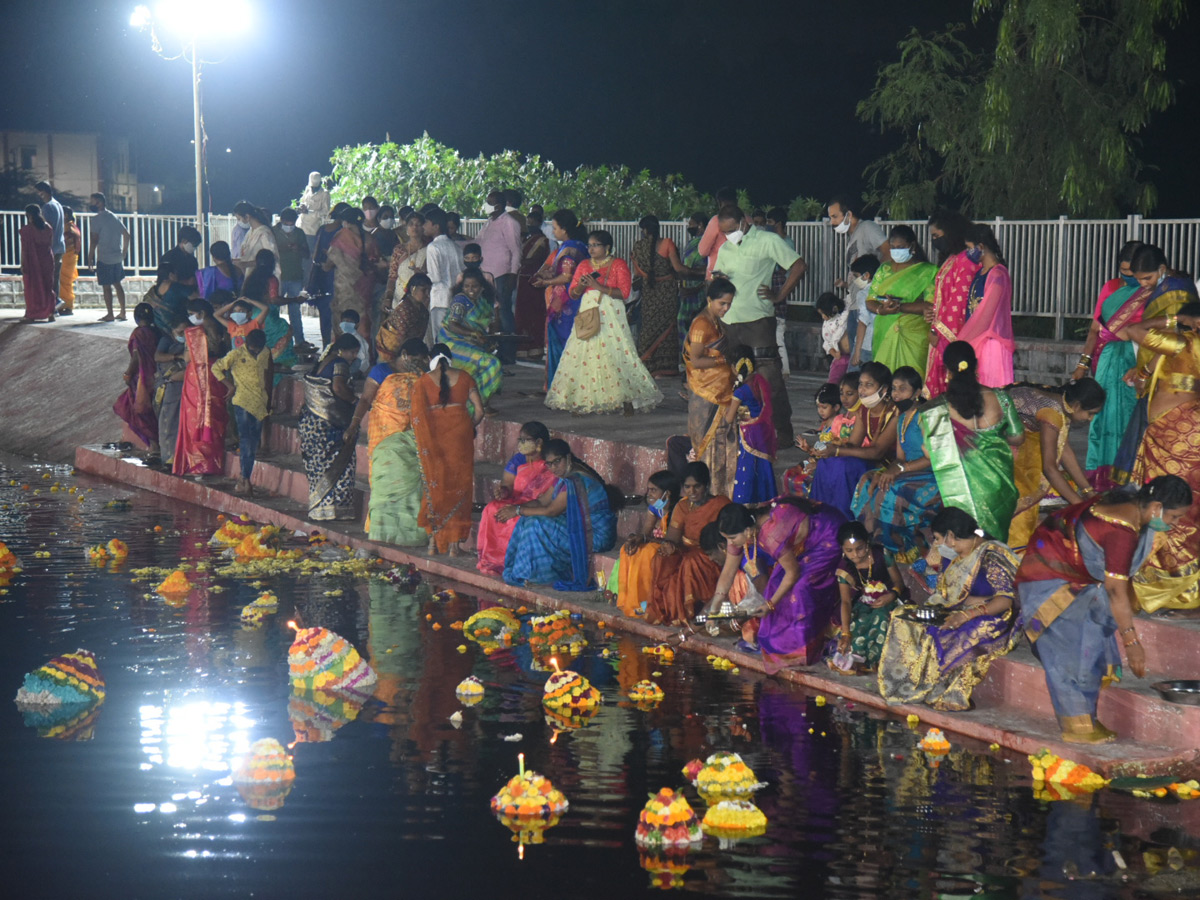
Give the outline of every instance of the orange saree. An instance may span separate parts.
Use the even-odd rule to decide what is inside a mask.
[[[440,376],[436,371],[422,376],[416,384],[413,395],[412,419],[425,487],[418,522],[435,540],[439,554],[447,552],[452,544],[465,540],[470,534],[474,476],[474,425],[467,409],[467,400],[475,383],[468,374],[460,371],[457,382],[451,387],[449,401],[445,406],[440,403]]]

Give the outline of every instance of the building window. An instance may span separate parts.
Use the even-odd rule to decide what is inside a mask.
[[[20,167],[25,170],[32,170],[36,165],[37,147],[25,146],[20,148]]]

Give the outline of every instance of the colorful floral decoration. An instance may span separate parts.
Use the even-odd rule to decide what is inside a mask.
[[[278,598],[269,591],[265,591],[253,601],[242,609],[240,616],[241,624],[248,629],[260,626],[266,617],[278,611]]]
[[[266,811],[280,809],[293,786],[295,775],[292,757],[275,738],[264,738],[253,743],[247,756],[238,761],[234,768],[233,783],[247,804],[253,809]]]
[[[1040,752],[1028,757],[1031,764],[1035,792],[1051,785],[1063,785],[1073,793],[1092,792],[1107,785],[1108,781],[1085,766],[1062,758],[1043,748]],[[1058,799],[1053,796],[1044,799]]]
[[[463,635],[480,645],[487,655],[502,647],[511,647],[520,631],[520,622],[510,610],[501,606],[494,606],[479,611],[468,618],[463,624]]]
[[[603,701],[599,691],[591,686],[587,678],[572,670],[561,670],[552,674],[544,685],[543,705],[549,709],[572,712],[584,710],[594,710]]]
[[[633,685],[628,694],[629,698],[636,704],[640,706],[645,705],[654,706],[661,702],[665,696],[661,686],[650,680],[642,680]]]
[[[640,814],[634,840],[639,847],[651,849],[684,848],[703,839],[698,817],[684,796],[670,788],[663,788],[656,794],[651,796]]]
[[[726,848],[736,841],[761,835],[766,832],[767,820],[765,815],[758,807],[748,800],[723,800],[708,808],[702,821],[701,826],[704,833],[718,838],[722,849]]]
[[[703,768],[696,774],[695,783],[696,788],[706,800],[750,795],[766,784],[757,780],[754,772],[737,753],[727,752],[718,752],[708,757]]]
[[[74,652],[56,657],[25,676],[22,687],[18,690],[15,700],[20,708],[30,707],[51,708],[67,704],[78,705],[98,704],[104,700],[106,692],[105,681],[98,668],[94,654],[88,650],[78,649]]]
[[[922,739],[918,744],[918,748],[927,753],[938,754],[943,754],[948,753],[951,748],[951,744],[945,737],[942,731],[937,728],[930,728]]]
[[[296,637],[288,651],[289,674],[294,692],[325,691],[369,696],[376,681],[376,674],[349,641],[334,632],[321,627],[297,629]]]
[[[181,595],[188,593],[192,587],[185,574],[180,568],[171,573],[168,577],[155,588],[156,592],[164,596]]]
[[[697,758],[689,761],[682,769],[682,773],[689,782],[695,784],[700,772],[702,771],[705,765],[704,761]]]
[[[457,699],[465,706],[474,706],[481,701],[484,695],[485,689],[481,680],[475,676],[468,676],[459,683],[455,691]]]
[[[513,832],[513,841],[519,844],[519,853],[523,854],[524,844],[543,844],[545,831],[556,825],[569,806],[567,799],[547,778],[531,770],[525,771],[522,763],[522,771],[509,780],[491,800],[491,808],[498,820]]]
[[[643,647],[641,653],[656,656],[661,661],[665,663],[669,663],[673,661],[675,654],[674,649],[669,645],[665,643],[656,645]]]
[[[247,535],[234,547],[234,556],[237,562],[248,562],[253,560],[278,558],[287,559],[297,559],[304,555],[302,549],[285,550],[280,548],[282,537],[280,528],[276,526],[264,526],[257,531]]]
[[[0,574],[7,574],[15,572],[20,569],[20,561],[16,556],[4,542],[0,541]]]
[[[240,521],[228,520],[220,526],[210,539],[210,543],[230,547],[235,547],[246,537],[256,532],[257,528],[246,519]]]
[[[560,611],[549,615],[532,617],[529,621],[530,625],[529,645],[535,658],[545,659],[549,655],[569,656],[574,657],[579,655],[587,644],[581,625],[572,619],[569,612]]]
[[[95,545],[88,548],[88,553],[89,559],[93,562],[103,564],[109,559],[109,553],[106,545]]]
[[[119,561],[125,559],[129,553],[129,549],[126,543],[118,538],[112,538],[107,543],[106,548],[110,556],[115,560]]]
[[[411,592],[422,583],[422,576],[414,564],[398,565],[379,575],[381,579],[399,587],[403,590]]]

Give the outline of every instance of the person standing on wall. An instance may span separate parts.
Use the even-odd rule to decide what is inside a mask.
[[[476,241],[481,247],[485,273],[493,277],[501,331],[510,335],[515,327],[513,299],[521,258],[521,242],[522,224],[506,207],[520,202],[520,193],[513,191],[491,190],[483,209],[489,218],[477,235]],[[509,365],[515,362],[515,346],[505,341],[501,363]],[[433,299],[437,299],[437,280]],[[503,358],[510,355],[514,358]]]
[[[89,209],[93,214],[89,221],[90,244],[88,265],[94,268],[98,284],[102,287],[107,314],[98,321],[105,322],[126,320],[125,303],[125,294],[122,283],[125,276],[123,262],[128,252],[130,241],[130,232],[106,207],[106,199],[104,193],[96,192],[90,196]],[[119,315],[113,316],[113,293],[115,289],[119,304]]]
[[[42,217],[53,231],[51,246],[54,263],[53,279],[51,288],[57,308],[59,283],[63,258],[65,251],[63,207],[54,196],[50,182],[40,181],[34,187],[42,202]]]
[[[734,301],[722,318],[730,346],[744,345],[752,349],[756,370],[770,383],[773,418],[779,443],[786,446],[793,442],[794,434],[791,422],[791,408],[784,381],[776,335],[775,307],[790,294],[805,271],[805,262],[787,242],[774,233],[748,224],[744,213],[739,207],[730,205],[722,208],[718,214],[718,226],[725,240],[718,251],[714,270],[729,278],[735,288]],[[772,291],[771,280],[776,264],[787,268],[787,276],[779,291]]]
[[[845,267],[848,274],[835,279],[833,288],[853,290],[855,275],[851,270],[853,263],[865,254],[871,254],[881,263],[890,261],[888,238],[883,229],[873,221],[861,219],[858,214],[862,204],[855,198],[844,195],[836,195],[829,203],[827,209],[830,223],[835,233],[847,235],[844,257]],[[859,356],[863,361],[869,361],[872,347],[858,344],[857,338],[859,331],[859,314],[857,305],[847,298],[848,319],[847,332],[851,340],[851,357]]]

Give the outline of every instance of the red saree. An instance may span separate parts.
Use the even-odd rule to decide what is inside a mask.
[[[137,371],[114,405],[113,410],[129,427],[136,437],[148,448],[158,443],[158,418],[153,404],[156,367],[154,356],[159,338],[158,332],[151,326],[142,325],[135,328],[127,344],[131,355],[137,359]]]
[[[558,479],[547,468],[540,458],[521,466],[517,472],[510,497],[488,503],[482,513],[477,540],[478,558],[477,567],[480,572],[497,575],[502,574],[509,541],[518,521],[518,516],[502,523],[496,520],[496,515],[503,506],[526,503],[540,496],[552,487]]]
[[[185,372],[180,405],[180,420],[172,473],[178,475],[219,474],[224,471],[224,441],[227,422],[226,389],[223,384],[212,376],[208,349],[209,339],[203,326],[192,326],[185,331],[184,340],[190,358]]]
[[[926,388],[931,399],[940,396],[946,390],[947,378],[942,355],[949,344],[959,339],[958,335],[967,320],[970,286],[982,264],[971,262],[963,251],[942,263],[935,278],[934,305],[934,319],[926,370]]]
[[[418,522],[436,541],[438,553],[448,552],[451,544],[465,540],[470,534],[474,480],[474,425],[467,409],[468,394],[475,384],[469,375],[460,371],[457,382],[451,387],[449,402],[444,406],[440,404],[440,378],[437,372],[425,374],[416,382],[412,398],[412,427],[415,435],[425,489],[422,496]]]
[[[515,331],[527,339],[517,348],[522,351],[533,351],[539,356],[544,346],[546,323],[546,305],[544,299],[544,288],[533,286],[533,280],[546,262],[549,254],[549,242],[545,235],[539,231],[530,236],[523,245],[521,259],[517,275],[517,286],[515,302]]]

